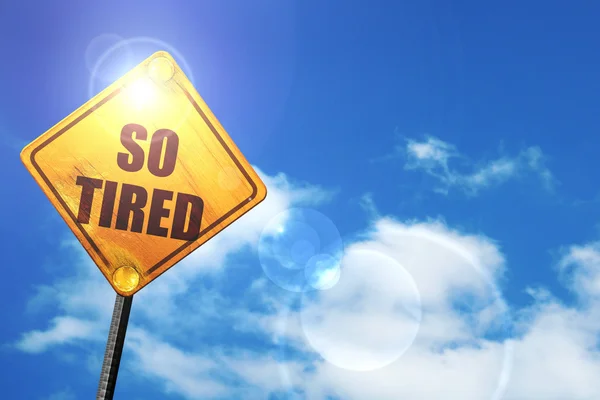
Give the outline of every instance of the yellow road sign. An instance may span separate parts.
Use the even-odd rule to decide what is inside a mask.
[[[117,293],[126,297],[135,293],[266,198],[266,187],[228,135],[171,56],[165,52],[157,52],[24,148],[21,154],[22,161]]]

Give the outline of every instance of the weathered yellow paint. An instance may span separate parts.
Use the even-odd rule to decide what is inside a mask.
[[[207,106],[173,58],[167,52],[157,52],[24,148],[21,154],[22,161],[117,293],[126,296],[134,294],[266,198],[266,187]],[[186,193],[198,196],[205,202],[198,239],[188,241],[146,234],[151,199],[154,188],[174,192],[173,199],[163,203],[170,215],[161,219],[161,227],[172,227],[176,193]],[[152,135],[156,130],[165,128],[174,131],[180,139],[175,168],[170,176],[158,177],[150,173],[146,165]],[[115,221],[123,183],[144,187],[148,194],[148,201],[144,209],[144,225],[141,233],[115,229]],[[117,153],[128,153],[121,142],[121,132],[124,126],[132,123],[139,124],[147,130],[147,140],[135,140],[144,150],[145,164],[138,172],[123,171],[117,164]],[[88,223],[77,222],[83,186],[76,184],[77,175],[104,181],[102,188],[95,190]],[[110,228],[99,226],[100,212],[106,181],[118,182],[113,218]],[[125,292],[115,281],[115,271],[123,267],[132,267],[139,275],[139,282],[134,289]],[[125,280],[136,282],[130,270]]]

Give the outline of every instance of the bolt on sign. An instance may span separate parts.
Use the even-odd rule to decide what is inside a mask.
[[[138,291],[266,198],[266,187],[217,120],[173,58],[167,52],[157,52],[24,148],[21,154],[22,161],[117,293],[128,297]]]

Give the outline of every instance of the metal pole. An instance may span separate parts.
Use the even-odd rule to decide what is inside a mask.
[[[118,372],[125,339],[130,312],[132,304],[133,296],[123,297],[117,293],[104,357],[96,400],[112,400],[116,385]]]

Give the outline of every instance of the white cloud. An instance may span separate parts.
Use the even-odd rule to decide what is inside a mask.
[[[502,277],[505,262],[494,244],[485,237],[465,235],[447,228],[438,222],[404,224],[391,219],[381,219],[375,223],[367,238],[348,247],[342,268],[340,284],[306,301],[303,309],[287,316],[289,320],[299,319],[301,323],[291,322],[285,335],[296,341],[303,336],[328,362],[317,362],[315,372],[305,379],[311,383],[305,387],[309,399],[323,399],[328,395],[335,395],[345,399],[438,399],[452,393],[456,399],[489,399],[496,391],[511,354],[512,345],[486,339],[484,334],[493,331],[499,321],[505,321],[507,309],[492,279]],[[458,308],[454,301],[468,295],[468,307]],[[419,324],[417,308],[422,307],[422,319]],[[418,292],[417,297],[410,288],[414,285]]]
[[[459,189],[470,195],[477,195],[480,190],[501,184],[511,179],[527,173],[532,173],[538,175],[546,189],[551,190],[556,182],[551,172],[545,165],[545,157],[539,147],[530,147],[522,151],[518,155],[511,157],[506,156],[491,160],[472,163],[459,153],[455,146],[436,138],[429,136],[422,141],[411,139],[406,140],[405,148],[401,149],[401,153],[405,155],[406,159],[405,168],[409,170],[422,170],[436,179],[438,184],[436,191],[446,194],[452,189]],[[453,160],[462,161],[463,169],[451,165]]]
[[[597,347],[597,338],[600,333],[600,324],[596,323],[594,328],[589,326],[588,318],[592,317],[588,311],[565,307],[555,299],[545,304],[536,306],[526,313],[531,319],[526,320],[525,327],[521,327],[525,332],[521,339],[516,342],[514,364],[506,399],[559,400],[566,399],[579,400],[600,398],[600,385],[596,379],[600,371],[600,354]]]
[[[267,354],[249,351],[225,352],[219,348],[205,353],[183,350],[172,345],[143,329],[135,327],[128,332],[126,345],[133,353],[133,357],[128,366],[141,378],[158,385],[167,394],[175,394],[187,399],[210,398],[229,398],[264,399],[265,393],[283,390],[287,388],[282,378],[284,374],[290,378],[290,382],[299,383],[304,375],[302,362],[282,362]]]
[[[372,194],[368,193],[361,196],[359,203],[362,209],[366,212],[368,217],[372,220],[379,219],[381,215],[380,214],[377,208]]]
[[[323,399],[330,394],[351,400],[364,398],[424,400],[444,398],[467,400],[491,399],[520,400],[590,400],[600,398],[600,386],[596,378],[600,368],[600,353],[598,349],[600,303],[585,303],[567,307],[546,290],[529,290],[535,297],[533,306],[515,311],[514,324],[509,324],[507,309],[494,283],[503,276],[504,261],[495,244],[484,237],[467,235],[451,230],[439,223],[402,223],[388,219],[377,222],[368,239],[352,245],[348,253],[358,248],[381,252],[394,257],[412,276],[420,292],[423,306],[423,318],[417,338],[401,358],[384,368],[365,372],[349,371],[327,362],[317,363],[315,371],[303,379],[311,383],[305,386],[308,399]],[[350,298],[366,303],[381,300],[382,293],[387,293],[388,300],[394,300],[393,280],[386,276],[370,289],[363,284],[365,277],[357,274],[345,275],[342,267],[342,278],[354,280],[353,284],[341,284],[335,298],[345,298],[342,304],[332,301],[328,291],[323,292],[315,306],[320,307],[323,320],[319,324],[329,328],[316,332],[306,332],[307,326],[291,321],[282,336],[292,339],[291,343],[318,333],[326,342],[314,346],[328,358],[333,351],[338,363],[347,362],[349,367],[361,361],[361,355],[353,350],[358,345],[372,357],[394,351],[378,352],[380,346],[392,343],[389,339],[400,320],[389,308],[380,307],[381,312],[356,308]],[[562,268],[575,262],[570,272],[575,277],[588,276],[600,258],[600,253],[595,245],[571,248],[559,264]],[[497,333],[498,326],[513,327],[517,333],[509,340],[506,333],[495,339],[485,333]],[[468,308],[455,308],[456,299],[468,294]],[[288,319],[301,319],[305,309],[288,315]],[[572,289],[579,294],[589,293],[587,288],[576,285]],[[363,262],[364,270],[372,270],[373,264]],[[336,339],[353,338],[351,345]],[[401,338],[403,331],[397,330],[397,338]]]
[[[97,325],[92,321],[82,320],[68,316],[61,316],[53,319],[51,323],[51,327],[46,330],[34,330],[23,334],[22,338],[17,342],[16,346],[23,351],[31,353],[40,353],[53,346],[71,343],[79,339],[84,339],[92,337],[97,337]]]
[[[600,300],[600,241],[582,246],[571,246],[566,253],[559,265],[559,269],[570,288],[576,292],[583,299],[587,299]]]
[[[152,380],[160,382],[167,393],[175,392],[191,399],[200,398],[212,398],[228,392],[227,386],[217,382],[209,375],[216,370],[219,365],[209,357],[187,353],[183,351],[157,339],[143,330],[134,328],[129,330],[126,344],[133,352],[135,359],[132,363],[137,374],[145,375]]]

